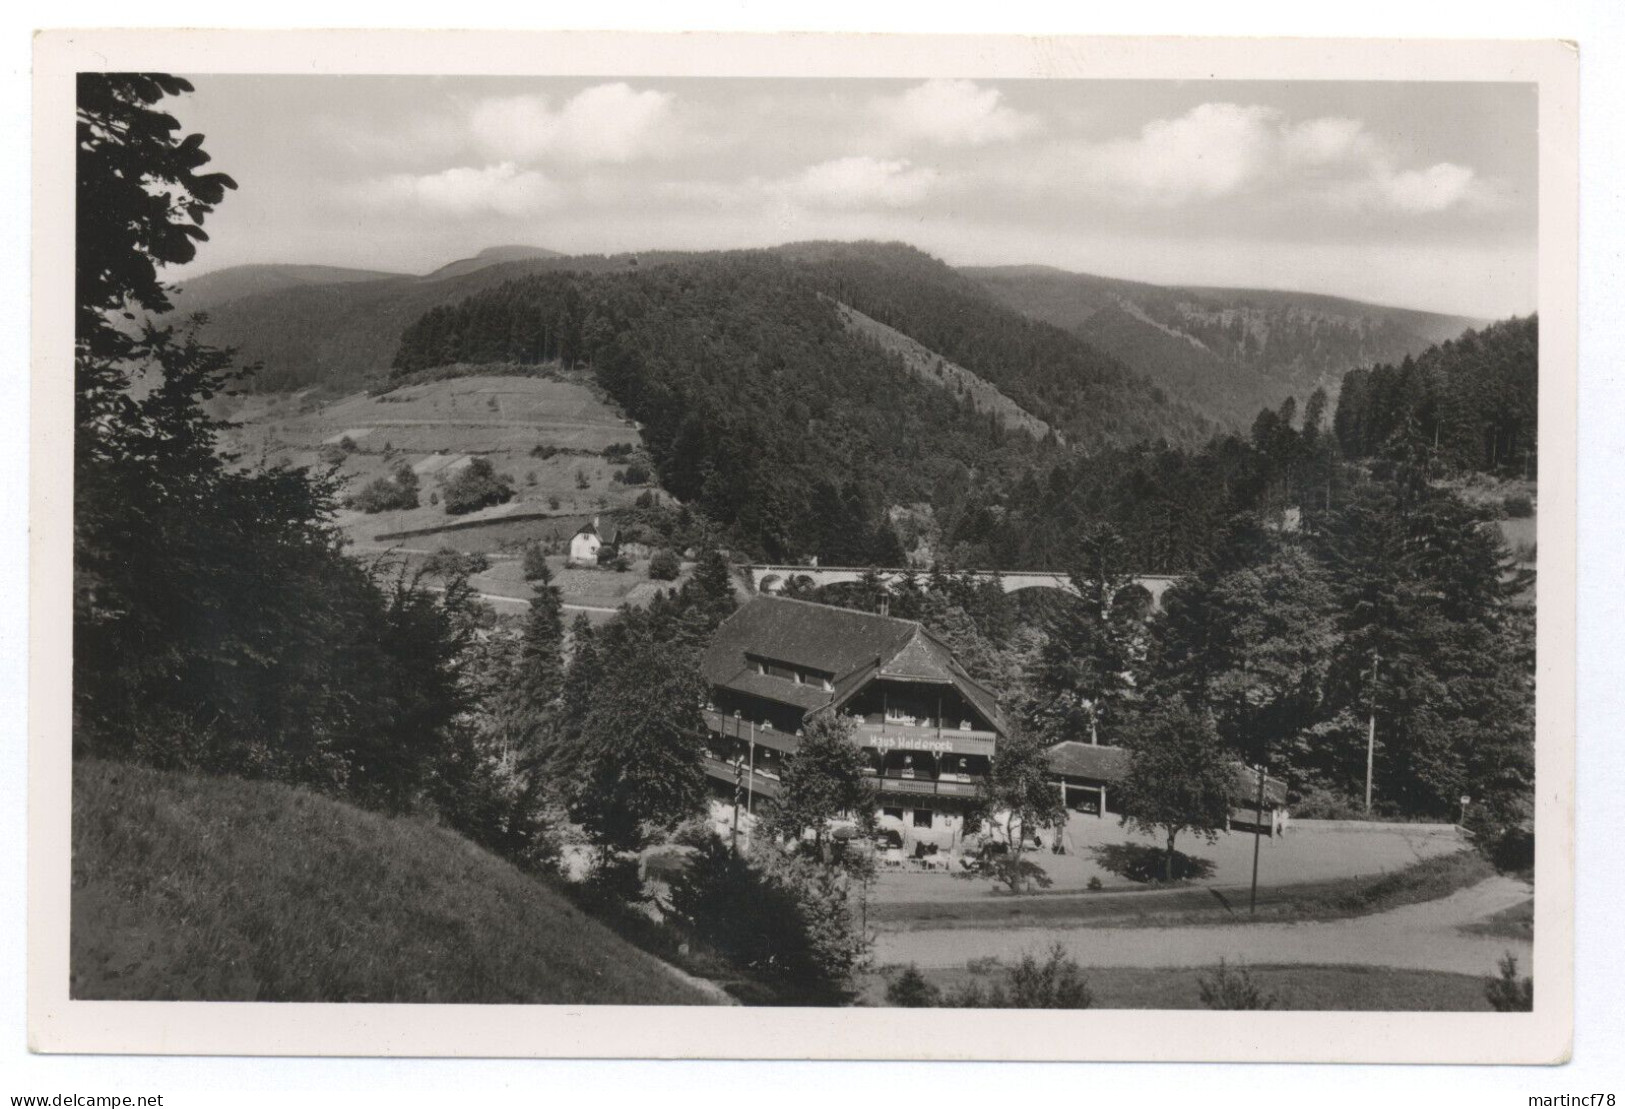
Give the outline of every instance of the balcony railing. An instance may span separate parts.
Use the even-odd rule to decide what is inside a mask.
[[[712,777],[727,783],[738,781],[744,787],[748,788],[758,796],[770,798],[777,798],[780,786],[777,776],[764,773],[759,767],[753,772],[748,768],[738,772],[733,764],[706,754],[702,759],[706,773]]]
[[[870,769],[865,771],[865,775],[876,780],[877,788],[884,792],[916,795],[920,794],[969,798],[976,796],[978,779],[969,775],[945,775],[939,778],[913,775],[909,772],[891,768],[882,775]]]

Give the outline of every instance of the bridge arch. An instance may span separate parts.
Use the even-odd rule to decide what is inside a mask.
[[[742,567],[753,591],[770,594],[780,592],[792,581],[803,581],[813,587],[818,587],[859,581],[872,571],[866,568],[748,564]],[[1042,588],[1074,593],[1068,574],[1054,571],[967,571],[970,577],[996,580],[1006,593]],[[1161,609],[1164,594],[1177,579],[1170,575],[1138,575],[1135,580],[1150,594],[1152,609]],[[888,586],[910,573],[920,576],[920,571],[900,568],[878,568],[873,571]]]

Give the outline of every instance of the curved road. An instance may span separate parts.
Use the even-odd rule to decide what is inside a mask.
[[[1190,967],[1215,965],[1220,959],[1256,965],[1292,963],[1367,965],[1493,975],[1504,952],[1513,952],[1525,974],[1530,964],[1531,945],[1527,940],[1465,934],[1458,928],[1520,903],[1532,895],[1532,886],[1516,879],[1495,877],[1439,900],[1404,906],[1380,914],[1321,922],[1155,927],[1022,927],[931,929],[879,933],[874,953],[878,965],[913,962],[923,967],[961,967],[970,959],[995,955],[1007,963],[1028,952],[1040,953],[1058,941],[1082,966]]]

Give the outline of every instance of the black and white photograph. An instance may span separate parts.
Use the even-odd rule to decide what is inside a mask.
[[[73,134],[54,280],[72,308],[71,349],[54,349],[65,499],[49,610],[63,621],[50,745],[70,807],[50,814],[65,907],[47,967],[52,1013],[143,1014],[134,1024],[281,1004],[488,1014],[509,1009],[737,1030],[715,1055],[782,1054],[743,1030],[807,1017],[871,1034],[862,1056],[1138,1058],[1088,1031],[1115,1022],[1198,1031],[1152,1054],[1219,1059],[1236,1028],[1337,1029],[1330,1038],[1248,1046],[1248,1058],[1555,1061],[1571,1021],[1573,548],[1573,283],[1561,195],[1572,68],[1546,43],[1464,75],[1370,48],[1372,78],[1221,65],[1174,77],[1164,61],[1042,75],[967,63],[860,72],[569,63],[560,50],[531,72],[253,64],[143,47],[130,67],[59,42],[38,140]],[[1478,1045],[1406,1034],[1440,1014],[1471,1015]],[[512,1054],[599,1053],[536,1038]]]

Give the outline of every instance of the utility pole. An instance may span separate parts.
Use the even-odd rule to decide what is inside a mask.
[[[749,724],[749,773],[747,779],[747,815],[753,815],[754,758],[754,724],[752,720]]]
[[[1262,762],[1257,767],[1258,778],[1257,797],[1255,817],[1255,840],[1253,858],[1249,912],[1251,916],[1256,913],[1256,900],[1258,883],[1259,861],[1262,821],[1262,813],[1265,791],[1265,767]]]
[[[744,762],[736,757],[734,762],[735,774],[735,780],[733,802],[733,814],[731,834],[731,845],[733,853],[737,856],[738,852],[739,810],[743,782]]]
[[[1374,764],[1374,752],[1376,721],[1376,700],[1378,676],[1380,661],[1380,654],[1374,650],[1371,690],[1370,695],[1364,803],[1365,812],[1369,815],[1372,807]]]

